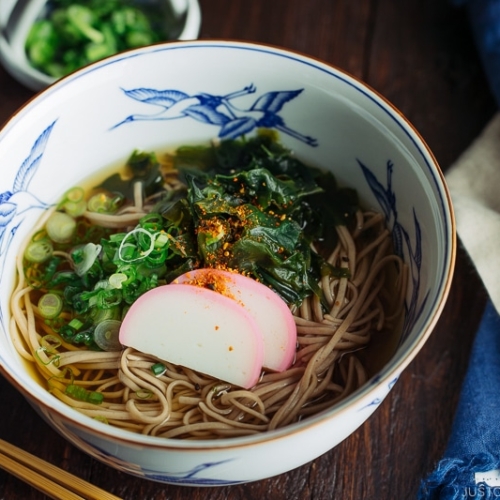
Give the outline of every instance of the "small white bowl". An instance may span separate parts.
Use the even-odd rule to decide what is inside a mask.
[[[56,79],[38,70],[30,64],[25,51],[25,41],[32,25],[46,4],[48,0],[30,0],[22,14],[19,24],[11,39],[7,38],[3,31],[16,0],[1,0],[0,5],[0,62],[12,76],[28,88],[34,91],[38,91],[55,82]],[[198,0],[163,0],[169,2],[174,13],[184,16],[184,24],[177,40],[192,40],[198,37],[201,24],[201,11]]]
[[[425,343],[439,317],[450,288],[456,252],[455,228],[450,198],[441,172],[427,145],[400,112],[365,84],[332,66],[287,50],[254,44],[210,40],[167,43],[123,53],[83,69],[55,83],[16,113],[0,132],[0,160],[3,168],[0,183],[0,367],[3,374],[51,425],[77,447],[116,469],[152,480],[183,485],[224,485],[259,480],[291,470],[321,455],[345,439],[372,414]],[[66,190],[105,166],[127,159],[132,149],[155,150],[171,145],[204,143],[232,129],[211,118],[216,112],[226,114],[227,123],[243,125],[249,135],[259,126],[275,127],[282,143],[307,163],[332,170],[340,183],[356,188],[365,205],[383,212],[411,272],[404,330],[395,355],[364,386],[332,408],[281,429],[259,435],[213,441],[191,441],[159,438],[134,434],[91,419],[66,406],[35,381],[14,348],[9,332],[9,297],[15,281],[15,258],[20,245],[42,213]],[[156,107],[153,100],[169,94],[175,106]],[[297,91],[283,100],[283,91]],[[194,105],[198,113],[187,111]]]

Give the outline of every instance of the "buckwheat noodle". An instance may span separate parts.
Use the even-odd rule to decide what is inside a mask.
[[[343,226],[337,227],[338,243],[327,260],[336,267],[350,267],[351,278],[324,276],[320,283],[329,306],[325,314],[317,296],[308,297],[299,307],[292,308],[298,331],[298,344],[295,363],[283,373],[263,373],[257,385],[250,390],[243,390],[189,369],[163,362],[167,370],[158,377],[151,372],[151,365],[161,360],[128,348],[120,352],[97,352],[78,348],[59,340],[46,349],[47,336],[56,336],[44,322],[31,295],[32,290],[24,276],[21,248],[17,262],[18,281],[11,300],[11,320],[10,329],[15,348],[26,361],[33,364],[53,395],[85,415],[134,432],[167,438],[212,439],[248,435],[279,428],[330,407],[364,384],[368,376],[365,357],[370,353],[364,349],[374,335],[388,336],[400,326],[407,282],[407,271],[401,259],[392,253],[391,235],[385,226],[383,215],[370,211],[359,211],[355,230],[350,232]],[[136,205],[116,215],[85,214],[90,224],[101,224],[107,227],[132,227],[148,209],[148,204],[136,199]],[[104,394],[104,401],[99,405],[77,400],[65,394],[64,389],[70,382]],[[38,223],[41,228],[50,212]],[[368,228],[371,239],[366,238]]]

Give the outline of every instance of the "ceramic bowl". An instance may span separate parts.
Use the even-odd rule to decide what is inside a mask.
[[[24,49],[26,38],[33,23],[43,10],[48,0],[29,0],[24,7],[15,31],[9,35],[5,29],[9,17],[15,6],[16,2],[24,2],[21,0],[1,0],[0,5],[0,62],[14,78],[33,91],[38,91],[53,83],[56,79],[33,67],[29,62]],[[181,24],[177,40],[192,40],[198,37],[201,24],[201,11],[198,0],[161,0],[169,3],[173,14],[178,17]]]
[[[212,40],[168,43],[127,52],[82,69],[49,87],[15,114],[0,132],[0,276],[0,368],[5,377],[22,393],[45,420],[77,447],[118,470],[156,481],[186,485],[223,485],[254,481],[283,473],[318,457],[345,439],[377,409],[407,366],[423,346],[440,316],[450,287],[456,251],[454,219],[450,199],[442,173],[420,135],[397,109],[366,85],[335,67],[289,50],[254,44]],[[68,188],[105,166],[127,159],[132,149],[153,150],[171,145],[206,143],[213,138],[255,133],[258,127],[275,128],[283,144],[308,163],[334,171],[339,182],[356,188],[364,204],[383,212],[394,235],[394,243],[410,268],[410,283],[405,304],[406,313],[402,335],[396,353],[363,387],[332,408],[287,427],[259,435],[211,441],[185,441],[137,435],[87,418],[53,397],[33,379],[14,349],[9,332],[9,297],[15,281],[14,261],[18,248],[39,217]]]

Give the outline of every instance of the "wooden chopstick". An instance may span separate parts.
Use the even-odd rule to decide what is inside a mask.
[[[5,441],[0,439],[0,467],[47,495],[55,500],[79,500],[83,499],[94,500],[120,500],[120,498],[87,482],[80,478],[57,467]]]
[[[64,499],[73,500],[82,500],[83,497],[54,482],[48,478],[23,465],[0,452],[0,467],[28,484],[52,498],[56,500]]]

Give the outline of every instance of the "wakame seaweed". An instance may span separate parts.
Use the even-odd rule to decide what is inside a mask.
[[[336,224],[352,225],[359,205],[356,191],[349,188],[339,188],[333,174],[306,165],[294,156],[276,140],[273,134],[265,133],[250,139],[226,140],[215,146],[185,146],[178,149],[174,158],[174,165],[181,173],[188,187],[186,202],[178,202],[175,211],[183,214],[184,224],[188,219],[195,232],[200,267],[228,267],[250,275],[273,288],[289,303],[298,304],[311,293],[320,293],[317,283],[326,268],[338,275],[345,275],[345,270],[331,268],[321,256],[310,250],[311,242],[317,243],[319,248],[332,249],[337,241]],[[172,208],[165,216],[171,219]]]

